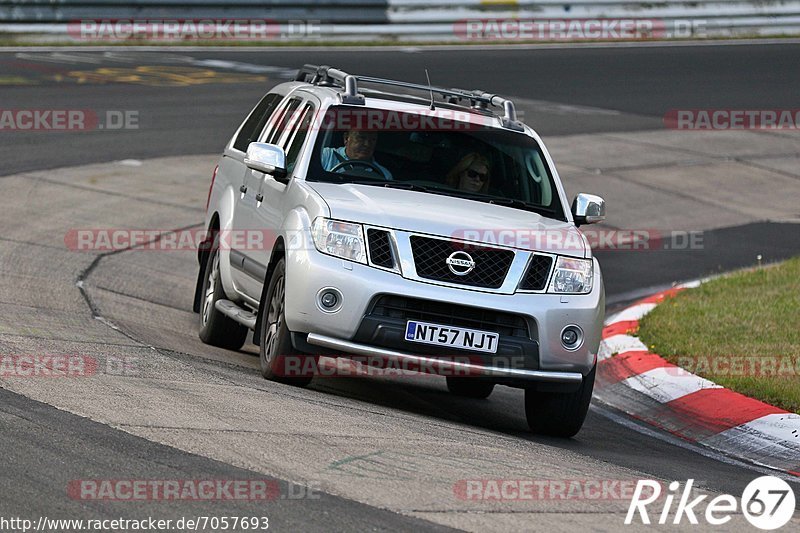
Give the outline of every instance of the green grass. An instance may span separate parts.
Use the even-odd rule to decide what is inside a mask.
[[[641,320],[638,337],[654,352],[674,363],[730,389],[793,412],[800,413],[800,307],[800,257],[781,264],[737,273],[712,280],[695,289],[684,291],[658,306]]]

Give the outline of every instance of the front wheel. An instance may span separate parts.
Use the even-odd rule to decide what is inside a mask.
[[[552,436],[569,438],[578,433],[582,426],[586,417],[592,394],[596,370],[596,366],[585,376],[579,389],[570,393],[538,392],[532,389],[525,389],[525,408],[526,416],[529,427],[533,432]]]
[[[202,289],[202,300],[200,310],[200,324],[199,337],[204,343],[228,349],[237,350],[243,346],[249,329],[221,313],[215,306],[217,301],[226,298],[223,288],[220,273],[220,263],[218,246],[214,246],[209,253],[204,274],[204,279]]]
[[[280,259],[276,265],[269,284],[262,312],[265,314],[261,322],[260,349],[260,364],[262,376],[266,379],[299,386],[307,386],[313,378],[314,358],[310,356],[304,356],[294,349],[291,340],[291,333],[286,325],[285,314],[285,285],[286,275],[284,259]]]

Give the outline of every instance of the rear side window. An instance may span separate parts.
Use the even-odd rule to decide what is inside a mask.
[[[282,97],[280,94],[267,94],[259,103],[247,119],[241,129],[232,147],[245,153],[250,143],[256,141],[267,122],[277,107]]]
[[[293,170],[296,162],[307,136],[312,121],[314,116],[314,109],[311,104],[307,104],[303,110],[301,117],[297,122],[292,133],[293,137],[288,148],[286,160],[286,167],[290,174]]]
[[[293,114],[300,105],[301,100],[296,98],[290,101],[289,103],[276,118],[274,122],[278,122],[270,133],[266,141],[267,143],[276,144],[292,118],[294,118]]]

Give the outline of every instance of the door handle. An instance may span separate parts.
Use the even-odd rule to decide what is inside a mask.
[[[243,194],[245,194],[247,191],[247,186],[243,184],[243,185],[240,186],[239,191]]]

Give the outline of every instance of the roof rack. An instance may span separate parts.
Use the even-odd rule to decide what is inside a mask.
[[[436,94],[445,98],[449,104],[458,104],[464,100],[469,101],[471,107],[476,107],[485,109],[489,106],[501,107],[504,113],[501,120],[504,127],[518,131],[524,131],[524,126],[517,119],[514,103],[510,100],[497,95],[478,90],[470,91],[453,88],[449,89],[388,79],[365,76],[352,75],[334,67],[306,64],[298,71],[295,80],[322,86],[340,86],[345,90],[340,93],[341,103],[364,105],[365,101],[364,96],[358,92],[358,81],[422,91],[428,94]]]

